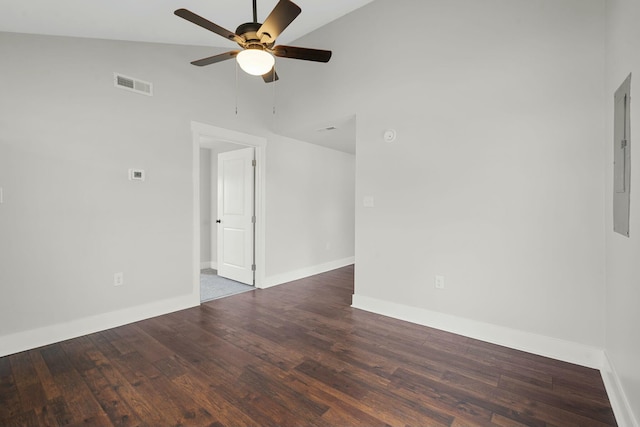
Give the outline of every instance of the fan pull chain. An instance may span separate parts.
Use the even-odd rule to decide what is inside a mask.
[[[273,80],[271,84],[273,85],[273,96],[272,125],[274,129],[277,127],[277,118],[278,118],[276,114],[277,110],[276,108],[277,102],[277,96],[276,98],[277,93],[276,86],[277,82],[276,77],[276,73],[275,64],[273,70],[272,68],[273,74]]]
[[[238,114],[238,86],[239,88],[238,81],[238,77],[239,79],[238,72],[238,64],[236,60],[235,63],[235,111],[236,117]]]
[[[275,117],[276,113],[276,86],[277,82],[275,79],[276,70],[275,72],[275,67],[274,65],[273,72],[273,79],[274,81],[272,82],[273,86],[273,114]]]

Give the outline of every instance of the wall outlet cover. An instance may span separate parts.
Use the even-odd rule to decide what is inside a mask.
[[[123,273],[115,273],[114,276],[114,283],[113,281],[114,286],[121,286],[124,284],[124,280]]]

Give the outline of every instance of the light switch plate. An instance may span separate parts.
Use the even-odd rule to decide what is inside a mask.
[[[366,207],[370,207],[368,208],[374,207],[374,197],[372,196],[364,196],[363,199],[363,206]]]

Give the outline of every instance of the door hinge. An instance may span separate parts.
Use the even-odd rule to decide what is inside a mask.
[[[252,271],[256,271],[256,264],[252,264],[251,269],[252,267]]]
[[[629,142],[625,139],[621,140],[621,148],[623,149],[627,147],[628,143]]]
[[[256,216],[252,216],[252,223],[255,224],[256,222]]]
[[[252,160],[252,165],[254,168],[257,164],[256,160]]]

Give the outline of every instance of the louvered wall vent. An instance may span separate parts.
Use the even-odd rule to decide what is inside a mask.
[[[154,95],[153,94],[153,88],[152,83],[144,81],[123,75],[118,73],[114,73],[114,85],[119,88],[150,96]]]

